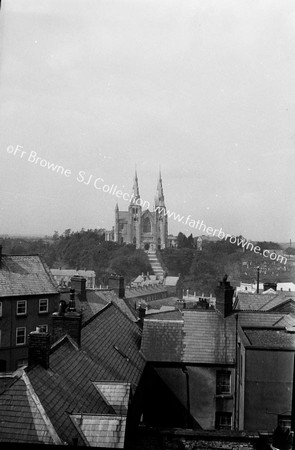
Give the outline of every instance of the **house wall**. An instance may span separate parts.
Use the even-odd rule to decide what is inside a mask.
[[[249,431],[256,430],[264,430],[272,432],[277,427],[277,414],[291,414],[293,366],[294,355],[294,351],[272,350],[263,350],[247,348],[246,353],[245,392],[245,419],[244,428]]]
[[[1,341],[0,346],[0,361],[6,361],[6,371],[15,371],[19,360],[26,359],[28,354],[27,337],[30,332],[35,330],[38,325],[48,325],[48,332],[52,334],[52,313],[58,310],[59,294],[43,294],[39,296],[28,296],[1,298],[2,306],[2,316],[0,320]],[[26,345],[16,345],[16,327],[26,327]],[[27,300],[27,314],[22,316],[17,316],[16,312],[17,300]],[[48,298],[48,312],[44,313],[39,313],[39,299],[43,298]]]
[[[203,367],[186,365],[188,370],[189,378],[190,413],[203,429],[207,430],[211,430],[215,429],[215,411],[232,412],[234,417],[234,400],[233,391],[234,393],[235,372],[233,368],[225,367]],[[187,395],[186,376],[181,368],[163,367],[157,367],[156,370],[164,382],[174,393],[184,407],[187,407]],[[216,370],[231,370],[231,395],[221,396],[216,396]]]

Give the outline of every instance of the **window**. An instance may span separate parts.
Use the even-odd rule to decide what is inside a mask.
[[[216,375],[216,393],[217,395],[226,394],[230,394],[231,390],[231,372],[229,371],[225,371],[217,370]]]
[[[232,425],[232,413],[230,412],[216,412],[215,423],[215,428],[218,429],[227,429],[227,430],[231,429]]]
[[[149,218],[147,217],[146,217],[143,222],[143,231],[144,233],[148,233],[151,232],[151,223]]]
[[[26,315],[27,311],[27,301],[25,300],[20,300],[18,301],[17,302],[17,312],[16,310],[17,315]]]
[[[48,332],[48,325],[46,324],[42,325],[39,325],[40,331],[41,332],[49,333]]]
[[[44,299],[39,299],[39,313],[47,313],[48,311],[48,299],[46,298]]]
[[[16,345],[24,345],[26,342],[26,328],[24,327],[19,327],[17,328],[16,329]]]
[[[0,317],[2,317],[2,302],[0,302]]]

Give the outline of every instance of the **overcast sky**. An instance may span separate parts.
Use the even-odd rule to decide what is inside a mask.
[[[295,0],[16,0],[2,0],[0,32],[1,157],[0,176],[1,210],[0,233],[53,234],[54,230],[90,228],[111,228],[114,223],[115,197],[96,189],[92,181],[101,177],[107,185],[115,185],[124,192],[131,193],[135,166],[137,170],[141,197],[153,205],[159,170],[161,166],[166,206],[171,210],[232,234],[241,234],[250,239],[284,241],[295,240],[295,173]],[[46,162],[68,168],[67,176],[33,162],[32,152]],[[169,232],[175,234],[181,231],[195,236],[202,233],[169,219]],[[86,182],[92,174],[91,182],[87,185],[78,181],[79,171],[84,171]],[[127,210],[129,203],[121,199],[117,201],[121,210]],[[18,145],[25,152],[9,153]]]

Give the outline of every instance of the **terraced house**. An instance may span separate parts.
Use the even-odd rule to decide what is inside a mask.
[[[59,299],[59,294],[56,283],[53,278],[48,267],[41,257],[36,255],[6,255],[2,254],[2,247],[0,247],[0,372],[11,371],[24,364],[26,364],[28,355],[27,337],[29,333],[38,327],[44,331],[51,333],[52,329],[52,323],[51,314],[57,310]]]

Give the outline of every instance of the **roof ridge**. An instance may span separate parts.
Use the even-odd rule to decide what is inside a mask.
[[[50,354],[52,354],[53,353],[68,341],[78,352],[79,350],[79,348],[75,341],[72,339],[70,335],[66,333],[63,336],[53,343],[50,349]]]
[[[44,255],[38,255],[41,263],[43,265],[44,269],[50,280],[53,285],[56,289],[58,292],[58,285],[51,272],[43,256]]]
[[[94,320],[101,314],[111,306],[114,304],[111,302],[110,302],[106,304],[101,310],[96,313],[91,317],[83,323],[81,328],[83,328],[85,327]]]
[[[47,428],[48,433],[49,433],[55,445],[63,445],[64,443],[63,442],[58,435],[54,427],[45,410],[28,377],[25,371],[23,371],[23,373],[21,377],[25,384],[28,391],[40,414]]]

